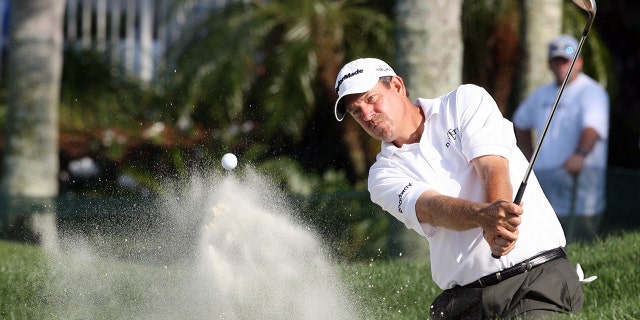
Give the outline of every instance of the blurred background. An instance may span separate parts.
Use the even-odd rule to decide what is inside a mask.
[[[301,219],[313,226],[340,255],[352,260],[373,255],[392,256],[407,248],[401,226],[369,201],[366,185],[367,172],[379,149],[379,142],[371,140],[350,117],[339,124],[333,114],[335,76],[343,64],[358,57],[371,56],[387,60],[406,81],[412,97],[435,97],[464,82],[484,86],[495,98],[508,119],[519,103],[535,87],[552,79],[546,64],[546,43],[561,32],[580,37],[587,15],[570,1],[548,0],[401,1],[301,0],[262,1],[166,0],[5,0],[1,3],[0,29],[0,151],[2,155],[0,205],[2,238],[36,241],[24,216],[46,213],[62,225],[90,221],[130,221],[140,207],[165,191],[165,179],[180,179],[202,169],[221,170],[219,159],[226,152],[237,154],[241,166],[250,166],[268,177],[289,196]],[[607,214],[603,233],[639,228],[640,188],[640,44],[640,21],[633,16],[640,10],[637,0],[600,1],[595,21],[584,48],[585,72],[604,85],[611,97]]]

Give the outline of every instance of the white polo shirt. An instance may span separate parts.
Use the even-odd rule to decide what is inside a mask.
[[[463,231],[456,231],[417,221],[415,205],[420,194],[431,189],[448,196],[483,202],[484,194],[482,183],[470,160],[485,155],[501,155],[509,160],[511,180],[515,194],[525,173],[528,163],[516,145],[512,123],[502,116],[493,98],[482,88],[472,85],[464,85],[451,92],[435,99],[418,99],[415,103],[423,109],[426,118],[424,131],[420,143],[404,145],[400,149],[390,143],[382,142],[382,149],[370,170],[368,186],[372,200],[411,229],[426,237],[429,243],[433,281],[443,289],[470,283],[488,274],[497,272],[524,260],[540,252],[565,245],[565,238],[557,217],[543,193],[534,175],[530,176],[524,196],[524,212],[515,249],[506,256],[499,259],[492,258],[490,249],[483,237],[481,227]]]
[[[535,163],[534,169],[558,216],[570,215],[571,207],[573,177],[563,167],[564,162],[573,154],[578,146],[583,129],[590,126],[595,129],[600,138],[585,159],[584,167],[581,173],[574,210],[579,215],[592,215],[602,212],[605,207],[606,172],[608,152],[609,114],[609,101],[607,92],[593,79],[581,72],[572,82],[567,84],[549,127]],[[518,128],[542,133],[560,88],[553,82],[539,87],[517,108],[513,118],[514,125]]]

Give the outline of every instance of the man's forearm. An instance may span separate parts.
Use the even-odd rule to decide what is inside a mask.
[[[428,223],[437,226],[459,231],[471,229],[479,226],[476,220],[476,215],[482,208],[482,204],[470,201],[434,193],[435,192],[425,192],[425,194],[421,195],[416,203],[416,209],[418,220],[423,223]]]
[[[522,208],[510,201],[500,200],[489,203],[479,203],[438,194],[434,191],[427,191],[420,196],[416,204],[417,216],[420,222],[442,227],[452,230],[463,231],[478,227],[482,228],[484,238],[495,256],[502,256],[508,254],[515,246],[518,235],[517,229],[521,222],[520,216],[523,212]]]
[[[511,201],[513,198],[513,188],[509,176],[509,163],[507,159],[499,156],[483,156],[473,160],[474,167],[481,178],[483,182],[485,194],[484,199],[485,201],[490,203],[499,200]]]
[[[593,147],[600,138],[600,137],[596,130],[590,127],[587,127],[582,131],[580,140],[578,145],[576,148],[576,152],[581,154],[583,157],[587,155],[593,148]]]

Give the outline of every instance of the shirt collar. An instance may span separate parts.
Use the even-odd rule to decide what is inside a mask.
[[[425,127],[430,118],[435,114],[437,114],[441,111],[436,106],[439,99],[430,99],[418,98],[413,104],[422,108],[425,115]],[[396,152],[402,148],[396,147],[393,143],[382,141],[381,146],[381,152],[382,156],[389,157],[393,155]]]

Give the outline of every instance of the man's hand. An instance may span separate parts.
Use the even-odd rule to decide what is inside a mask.
[[[583,169],[584,165],[585,159],[583,155],[576,154],[572,154],[567,160],[564,164],[564,167],[570,174],[575,175],[579,174],[582,169]]]
[[[514,249],[519,234],[518,227],[521,222],[521,216],[523,212],[522,207],[510,202],[503,200],[498,200],[480,211],[478,222],[483,230],[483,236],[488,243],[494,256],[504,256]]]

